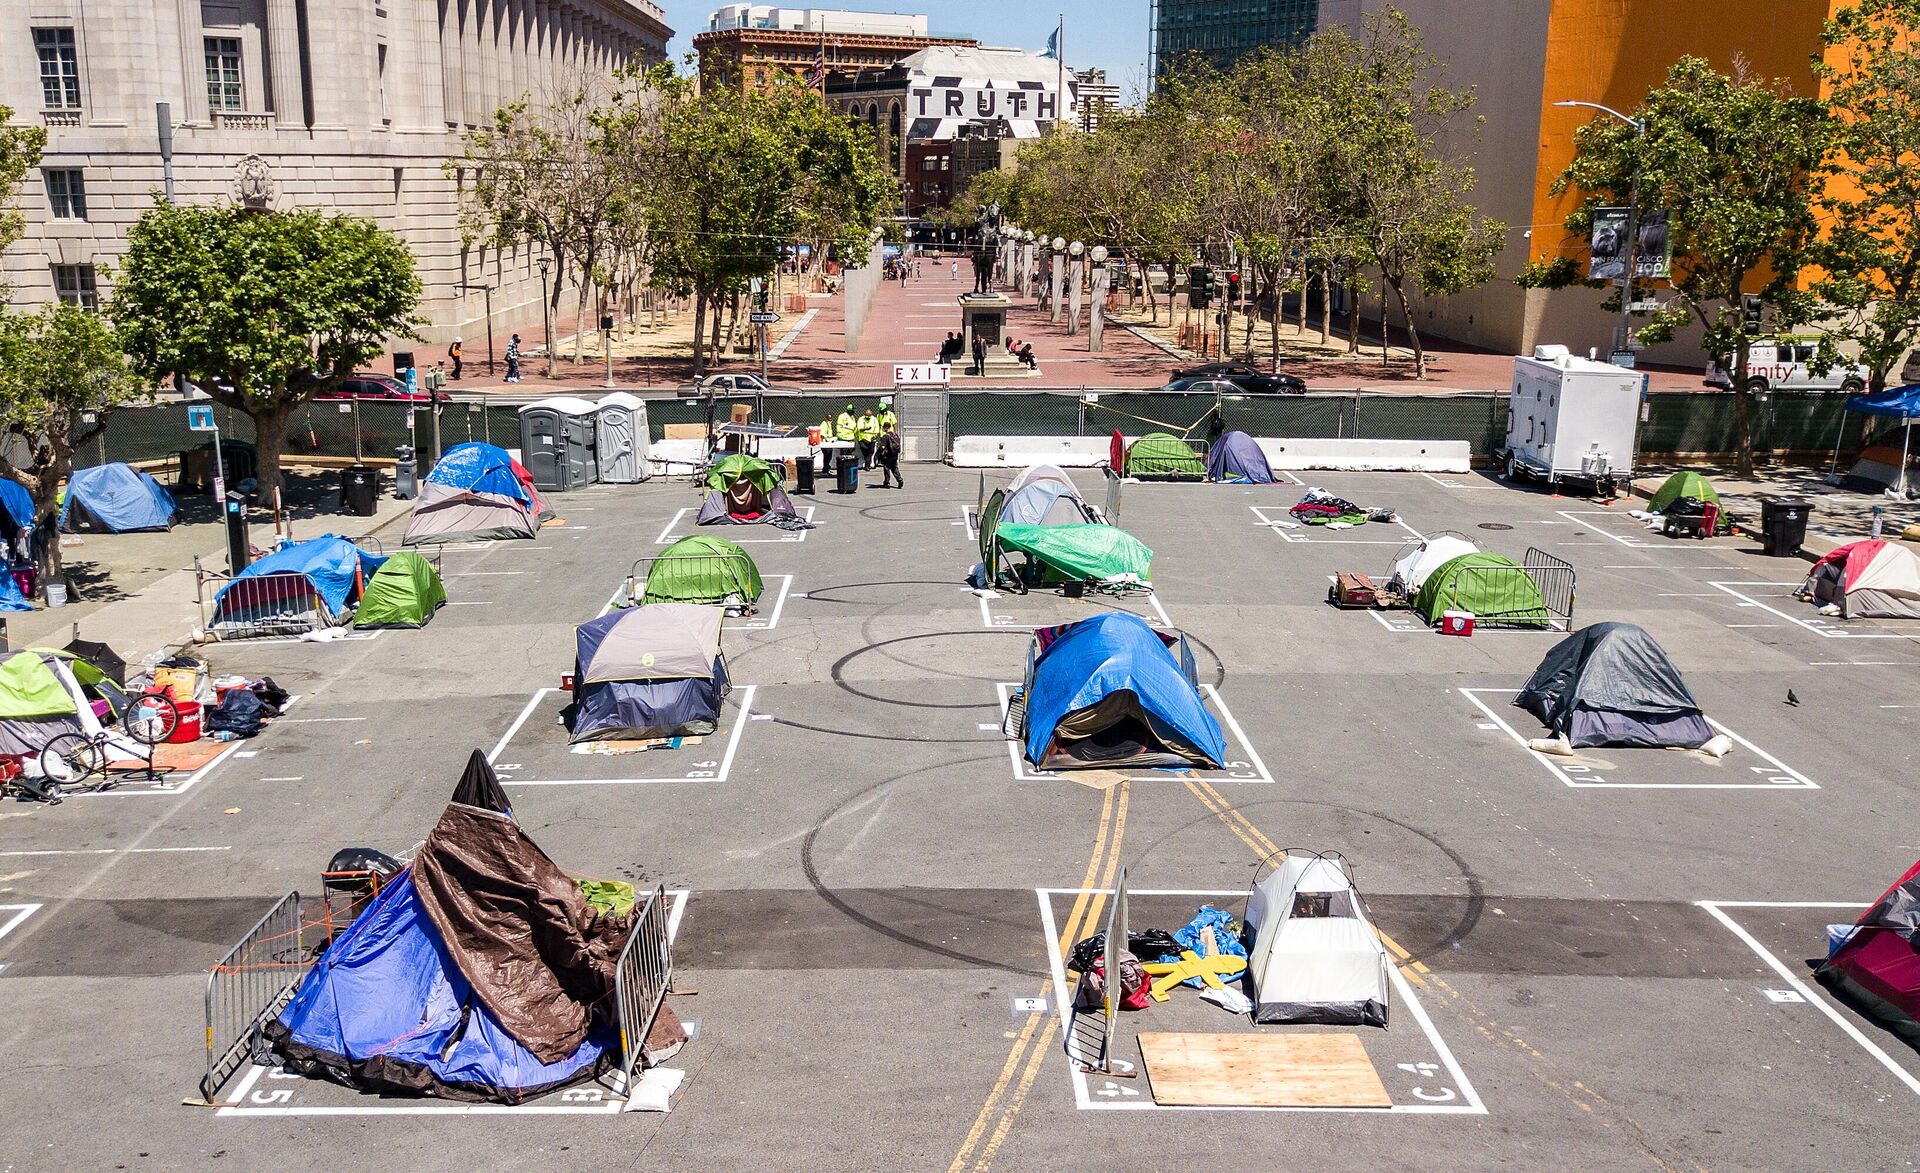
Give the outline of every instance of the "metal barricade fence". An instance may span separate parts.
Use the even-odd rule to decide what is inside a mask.
[[[1458,608],[1472,613],[1476,628],[1565,632],[1571,630],[1574,589],[1574,568],[1568,563],[1535,548],[1529,548],[1519,566],[1466,566],[1458,569],[1454,583],[1436,599],[1436,611]],[[1428,622],[1440,622],[1440,614],[1427,615]]]
[[[279,636],[294,636],[334,625],[335,615],[307,577],[293,573],[271,574],[236,579],[203,569],[196,558],[196,582],[203,630],[222,641]]]
[[[1550,617],[1549,629],[1557,631],[1571,631],[1576,589],[1575,569],[1570,563],[1530,546],[1523,556],[1523,567],[1538,589]]]
[[[698,554],[668,554],[636,559],[627,577],[625,607],[658,602],[702,604],[724,604],[745,614],[753,614],[759,595],[753,588],[757,572],[751,559],[742,553]]]
[[[670,916],[664,888],[656,885],[636,914],[633,930],[616,966],[616,1011],[621,1043],[621,1091],[631,1095],[634,1073],[643,1063],[647,1039],[672,981]]]
[[[1103,520],[1110,525],[1119,525],[1122,500],[1122,491],[1123,479],[1120,474],[1109,466],[1103,466],[1103,471],[1105,486],[1105,496],[1103,512]]]
[[[221,1088],[252,1056],[264,1025],[285,1006],[313,963],[305,947],[301,900],[296,890],[282,896],[214,966],[209,976],[205,996],[206,1071],[199,1085],[204,1100],[211,1103]]]

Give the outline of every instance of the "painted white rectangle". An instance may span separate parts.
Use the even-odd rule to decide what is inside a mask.
[[[560,690],[550,687],[537,690],[487,757],[489,763],[494,764],[502,784],[508,786],[642,785],[681,783],[723,783],[727,781],[744,729],[752,720],[751,706],[758,685],[743,685],[738,690],[738,715],[719,759],[695,762],[691,769],[681,775],[624,778],[530,779],[516,777],[517,764],[502,764],[499,760],[514,738],[547,695]],[[686,751],[650,750],[638,756],[656,761],[659,755]],[[693,751],[704,749],[704,744]]]
[[[1667,549],[1684,553],[1695,552],[1690,545],[1676,543],[1673,539],[1657,538],[1653,532],[1644,528],[1643,524],[1624,512],[1618,513],[1596,510],[1576,511],[1556,510],[1561,517],[1587,528],[1590,532],[1626,547],[1638,550],[1654,550]],[[1611,521],[1623,520],[1637,529],[1635,536],[1623,536],[1612,532],[1600,525],[1582,518],[1601,518]]]
[[[1225,770],[1192,770],[1192,776],[1211,781],[1258,783],[1273,783],[1277,781],[1250,742],[1243,728],[1212,684],[1202,684],[1200,688],[1232,735],[1227,747],[1230,756]],[[1033,770],[1028,768],[1020,750],[1020,743],[1009,739],[1007,745],[1014,780],[1024,782],[1070,779],[1070,771]],[[1002,729],[1010,707],[1011,697],[1020,687],[1019,683],[1001,682],[996,684],[1002,720],[1001,724],[987,728]],[[1154,782],[1174,781],[1185,777],[1187,773],[1176,771],[1145,772],[1131,777],[1131,781]]]
[[[754,544],[804,541],[810,531],[805,529],[791,532],[776,529],[770,525],[746,526],[730,525],[721,536],[737,544]],[[695,512],[690,508],[681,508],[673,516],[654,541],[655,545],[667,545],[688,534],[675,534],[675,529],[689,512]],[[803,520],[813,522],[817,506],[809,505],[800,510]],[[772,537],[747,537],[743,533],[753,530],[766,530],[780,536]]]
[[[145,782],[127,781],[107,789],[92,791],[66,791],[62,796],[65,800],[178,795],[189,790],[239,751],[248,747],[249,741],[235,740],[211,760],[179,781]],[[300,719],[290,719],[283,716],[268,724],[269,734],[273,725],[283,723],[302,723]],[[283,714],[302,698],[292,695],[282,709]],[[365,718],[347,718],[343,720],[361,720]],[[319,720],[342,720],[338,719],[314,719]]]
[[[21,903],[19,904],[0,904],[0,939],[4,939],[29,917],[44,906],[40,903]]]
[[[778,626],[793,580],[793,575],[764,575],[763,584],[777,579],[781,585],[770,610],[760,610],[750,617],[739,617],[730,613],[723,623],[723,631],[758,631],[771,630]],[[627,601],[627,588],[624,581],[598,612],[596,618],[603,617]]]
[[[1424,540],[1424,535],[1396,516],[1391,522],[1370,522],[1366,525],[1344,530],[1329,530],[1324,527],[1307,526],[1302,523],[1293,523],[1286,510],[1275,507],[1248,505],[1249,509],[1254,512],[1260,525],[1268,529],[1289,544],[1347,544],[1403,546],[1410,540]],[[1383,538],[1323,537],[1318,533],[1348,534],[1360,532],[1380,532],[1376,527],[1384,527],[1396,525],[1405,533]],[[1287,528],[1279,523],[1283,520],[1298,525],[1298,529]]]
[[[1046,620],[1036,623],[1027,618],[995,613],[992,607],[994,600],[978,595],[983,626],[989,629],[1031,629],[1074,620],[1068,619]],[[1144,596],[1155,626],[1168,630],[1176,630],[1157,593]],[[1102,597],[1090,591],[1081,602],[1106,610],[1128,610],[1117,606],[1105,606]],[[1074,618],[1086,618],[1091,616],[1091,611]],[[1016,598],[1021,596],[1001,596]]]
[[[1388,967],[1400,1007],[1410,1013],[1450,1079],[1450,1085],[1416,1086],[1411,1093],[1423,1103],[1395,1104],[1385,1108],[1300,1106],[1284,1107],[1160,1105],[1148,1095],[1096,1098],[1087,1076],[1058,1048],[1049,1055],[1049,1061],[1065,1067],[1071,1081],[1078,1110],[1134,1110],[1180,1112],[1275,1112],[1458,1115],[1487,1115],[1489,1111],[1397,964]],[[1082,895],[1112,895],[1112,889],[1037,888],[1036,893],[1048,954],[1055,1006],[1060,1008],[1062,1031],[1067,1030],[1067,1012],[1072,1003],[1052,905],[1054,897],[1076,898]],[[1246,891],[1172,890],[1129,889],[1129,897],[1179,897],[1231,903],[1243,899]]]
[[[1745,766],[1732,755],[1722,761],[1721,769],[1741,769],[1751,781],[1725,783],[1639,782],[1602,781],[1603,774],[1587,766],[1568,763],[1527,747],[1527,740],[1482,699],[1480,694],[1514,695],[1520,690],[1485,688],[1458,690],[1527,753],[1565,785],[1578,788],[1685,790],[1696,789],[1725,790],[1803,790],[1820,789],[1819,785],[1713,718],[1705,718],[1711,727],[1766,763],[1760,766]],[[1706,764],[1664,750],[1648,749],[1608,749],[1614,755],[1648,755],[1643,761],[1688,761],[1696,767]]]
[[[1729,930],[1808,1003],[1812,1004],[1913,1093],[1920,1096],[1920,1077],[1903,1066],[1843,1015],[1833,1004],[1774,954],[1723,910],[1746,908],[1798,908],[1843,910],[1856,917],[1869,905],[1862,903],[1830,902],[1696,901],[1696,905],[1705,910]]]
[[[1787,584],[1757,581],[1730,580],[1726,581],[1710,581],[1709,585],[1739,600],[1745,605],[1765,611],[1822,638],[1863,639],[1894,639],[1903,638],[1900,633],[1888,631],[1860,630],[1847,630],[1840,624],[1818,613],[1811,603],[1794,603],[1805,611],[1804,615],[1796,615],[1770,605],[1750,593],[1751,588],[1764,587],[1789,590],[1795,589],[1801,584],[1793,583]],[[1733,626],[1778,626],[1774,625],[1728,625]],[[1734,588],[1750,588],[1746,592]]]
[[[340,1105],[309,1105],[299,1103],[300,1092],[321,1083],[308,1077],[258,1065],[250,1067],[226,1105],[214,1113],[220,1117],[322,1116],[482,1116],[504,1114],[533,1115],[616,1115],[626,1106],[616,1072],[604,1086],[597,1081],[552,1093],[545,1102],[515,1105],[485,1104],[458,1104],[429,1100],[390,1099],[362,1095],[356,1103]],[[691,889],[675,889],[665,892],[671,904],[667,926],[670,944],[675,942]]]

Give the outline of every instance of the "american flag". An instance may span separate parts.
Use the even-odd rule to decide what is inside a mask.
[[[812,64],[806,75],[807,84],[810,88],[824,90],[826,77],[825,41],[823,36],[818,44]]]

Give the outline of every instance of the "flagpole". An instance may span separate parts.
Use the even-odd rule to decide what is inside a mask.
[[[1064,61],[1065,49],[1064,26],[1064,12],[1058,14],[1058,22],[1056,52],[1057,80],[1057,100],[1059,104],[1058,124],[1064,125],[1067,113],[1068,99],[1064,84]]]

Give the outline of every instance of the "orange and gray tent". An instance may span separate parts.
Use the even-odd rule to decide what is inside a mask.
[[[534,539],[544,511],[524,472],[503,448],[476,442],[457,445],[445,452],[424,481],[403,541],[408,545],[503,539]]]
[[[1840,546],[1818,560],[1800,589],[1800,595],[1819,605],[1837,607],[1842,619],[1873,618],[1920,618],[1920,555],[1896,543],[1868,539]]]
[[[720,641],[724,607],[679,603],[657,603],[613,612],[577,627],[573,701],[564,714],[571,742],[599,740],[640,740],[711,734],[717,728],[722,705],[731,687]]]

